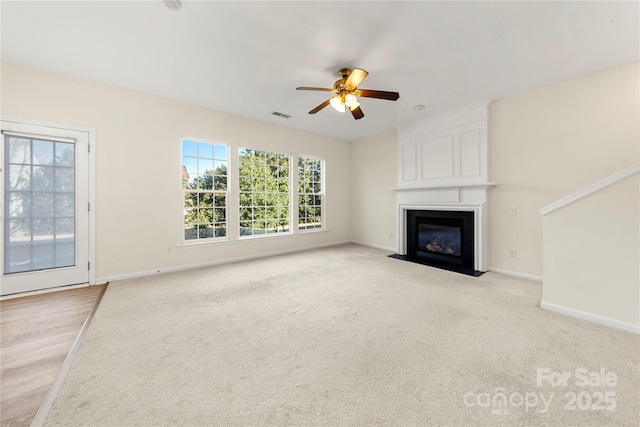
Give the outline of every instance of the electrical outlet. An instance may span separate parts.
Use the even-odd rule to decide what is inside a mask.
[[[511,248],[510,250],[509,248],[508,256],[511,257],[516,257],[516,250],[515,248]]]
[[[517,216],[517,207],[511,207],[509,213],[510,216]]]
[[[167,249],[166,253],[169,254],[173,253],[173,246],[169,245],[168,247],[167,245]]]

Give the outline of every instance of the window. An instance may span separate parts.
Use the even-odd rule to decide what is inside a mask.
[[[322,228],[322,160],[317,158],[301,156],[298,159],[298,218],[299,230],[303,230],[318,229]]]
[[[290,232],[289,171],[289,156],[285,154],[262,151],[244,148],[239,148],[239,230],[240,236],[250,236],[277,233],[286,233]]]
[[[194,241],[224,237],[227,235],[228,175],[228,146],[223,144],[184,139],[182,139],[182,187],[184,195],[184,241]]]

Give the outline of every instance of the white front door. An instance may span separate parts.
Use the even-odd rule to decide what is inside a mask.
[[[89,132],[7,121],[2,121],[2,201],[2,257],[0,294],[4,295],[69,285],[89,283]]]

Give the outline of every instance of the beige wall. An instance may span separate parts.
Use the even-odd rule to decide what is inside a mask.
[[[349,143],[268,124],[148,95],[4,63],[2,67],[2,114],[33,119],[95,127],[97,137],[96,166],[98,278],[239,257],[347,240],[353,240],[391,249],[396,247],[396,194],[389,189],[397,186],[397,132],[392,131]],[[491,109],[490,155],[490,180],[498,184],[490,193],[490,267],[527,275],[542,276],[542,219],[539,209],[638,161],[639,153],[638,63],[607,70],[493,102]],[[229,142],[233,149],[239,145],[327,157],[327,233],[278,239],[267,239],[177,250],[167,256],[166,246],[180,242],[180,189],[173,171],[179,170],[180,140],[183,135]],[[139,183],[124,171],[136,170],[146,179]],[[515,259],[507,256],[509,247],[518,250]],[[517,207],[518,216],[509,216],[510,207]],[[156,214],[149,216],[149,206],[153,206]]]
[[[347,142],[311,134],[144,94],[6,63],[2,63],[1,88],[2,115],[8,116],[91,127],[96,129],[96,238],[97,278],[105,278],[256,255],[349,240],[349,146]],[[184,136],[207,139],[230,143],[232,155],[239,145],[253,148],[326,157],[326,218],[327,232],[181,248],[182,199],[180,187],[180,138]],[[172,254],[167,254],[167,246],[178,246]]]
[[[492,102],[490,116],[490,167],[489,180],[498,184],[489,191],[490,207],[489,268],[538,278],[542,278],[542,219],[539,209],[639,161],[639,63],[633,63]],[[351,142],[352,186],[351,190],[352,236],[354,240],[389,248],[396,248],[395,195],[387,189],[397,186],[397,166],[391,163],[397,160],[397,134],[391,132]],[[509,248],[516,248],[516,257],[508,257]],[[517,216],[509,215],[512,207],[517,208]]]
[[[536,276],[542,276],[542,218],[537,210],[547,205],[638,162],[640,134],[639,127],[639,65],[635,63],[600,72],[493,102],[491,110],[490,180],[498,184],[490,193],[490,267]],[[516,258],[508,257],[508,248],[516,248]],[[510,207],[517,207],[517,216],[509,216]]]
[[[393,130],[378,135],[351,142],[351,197],[350,201],[351,219],[351,237],[354,241],[361,242],[396,252],[397,243],[397,220],[396,193],[390,189],[397,187],[397,132]]]
[[[550,213],[544,217],[544,272],[543,305],[550,304],[562,311],[587,313],[633,326],[637,329],[640,325],[640,274],[639,270],[640,250],[640,173],[636,174]]]

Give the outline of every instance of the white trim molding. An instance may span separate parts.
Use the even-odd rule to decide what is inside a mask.
[[[530,280],[542,283],[544,278],[541,276],[532,275],[524,273],[516,272],[493,267],[488,267],[488,271],[509,276],[514,277]]]
[[[393,253],[395,253],[395,248],[391,248],[386,246],[379,245],[367,242],[359,241],[352,240],[351,243],[355,244],[369,247],[386,251]]]
[[[489,110],[490,101],[485,101],[448,112],[422,121],[398,128],[398,187],[390,190],[396,193],[397,206],[398,254],[406,256],[406,215],[408,210],[467,211],[474,212],[474,270],[487,271],[488,245],[488,190],[497,184],[489,181]]]
[[[88,272],[88,285],[97,285],[96,276],[97,265],[96,256],[96,152],[97,146],[96,129],[93,127],[64,123],[46,121],[8,115],[0,115],[0,121],[17,124],[36,126],[86,133],[88,140],[88,156],[87,163],[88,173],[87,177],[88,187],[88,201],[89,205],[88,216],[88,248],[87,253],[89,265]],[[72,289],[69,287],[64,287],[60,288],[54,288],[53,291],[64,289]],[[2,232],[0,229],[0,237],[2,237]],[[0,165],[0,173],[2,169],[2,165]],[[19,294],[23,296],[26,294]]]
[[[541,308],[546,310],[591,322],[622,330],[636,334],[640,334],[640,326],[627,323],[602,316],[573,309],[566,307],[553,304],[543,301],[539,304]]]
[[[640,171],[640,163],[636,163],[614,174],[576,192],[566,197],[540,209],[539,213],[543,216],[583,198],[593,193],[609,186]]]

